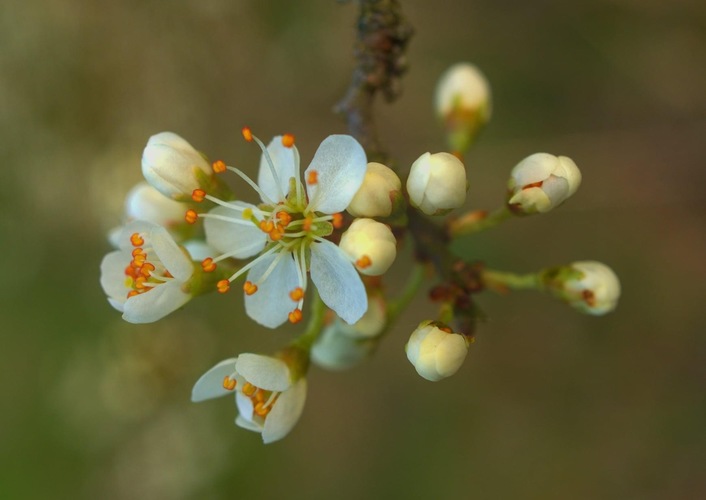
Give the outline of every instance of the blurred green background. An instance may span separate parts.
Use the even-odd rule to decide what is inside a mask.
[[[572,156],[585,174],[577,196],[552,214],[508,222],[502,228],[460,242],[456,249],[497,268],[521,272],[582,259],[604,260],[621,276],[624,294],[617,312],[602,318],[584,317],[548,297],[529,293],[479,297],[490,320],[481,326],[464,368],[453,378],[434,384],[417,377],[402,348],[415,324],[435,314],[421,295],[369,363],[342,374],[312,369],[307,404],[301,421],[287,439],[264,448],[258,435],[234,427],[232,401],[190,404],[190,387],[199,375],[217,361],[247,351],[271,352],[297,331],[262,331],[243,315],[239,295],[210,296],[152,326],[125,324],[107,303],[98,282],[98,264],[109,248],[104,234],[120,221],[124,194],[140,179],[140,155],[148,136],[163,130],[176,131],[201,150],[254,172],[259,152],[240,138],[239,129],[247,124],[263,138],[288,130],[296,135],[305,164],[325,135],[345,130],[330,108],[344,92],[351,72],[356,7],[325,0],[259,2],[242,0],[175,1],[5,0],[0,6],[0,182],[2,243],[0,309],[2,317],[0,443],[0,498],[211,499],[242,498],[390,498],[670,499],[706,497],[706,339],[704,332],[706,285],[706,168],[706,3],[686,0],[404,1],[405,12],[417,31],[408,52],[410,67],[399,102],[377,108],[382,139],[402,166],[445,147],[430,104],[435,81],[447,66],[462,59],[478,63],[493,84],[495,116],[468,159],[470,177],[469,208],[493,208],[500,203],[510,167],[537,150]],[[390,288],[408,269],[409,261],[402,257],[393,268]]]

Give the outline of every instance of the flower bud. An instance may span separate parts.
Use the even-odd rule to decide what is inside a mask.
[[[594,315],[603,315],[615,309],[621,292],[620,282],[615,273],[607,265],[594,261],[572,262],[564,276],[560,271],[550,285],[555,294],[583,313]]]
[[[347,231],[342,235],[339,247],[352,259],[359,272],[366,275],[377,276],[386,272],[393,262],[396,256],[396,240],[390,228],[385,224],[366,218],[361,218],[353,221]]]
[[[174,200],[165,196],[146,182],[140,182],[130,190],[126,198],[125,205],[125,209],[128,220],[144,220],[164,227],[168,229],[183,222],[184,218],[184,214],[187,208],[185,204]]]
[[[563,156],[558,157],[547,153],[536,153],[524,159],[513,168],[508,184],[509,192],[507,203],[512,211],[519,214],[545,213],[558,206],[575,193],[581,182],[581,172],[571,158]]]
[[[153,136],[149,139],[142,156],[142,169],[144,177],[153,187],[166,196],[176,200],[190,200],[192,193],[195,189],[203,187],[200,179],[212,175],[212,169],[208,163],[186,140],[171,132],[162,132]]]
[[[448,328],[441,328],[434,322],[427,321],[421,323],[411,336],[405,348],[408,359],[413,365],[420,376],[431,381],[438,381],[456,373],[465,360],[468,350],[468,342],[463,335],[451,332]]]
[[[445,71],[437,84],[435,96],[435,111],[444,122],[449,134],[448,136],[449,144],[454,151],[462,152],[466,151],[481,128],[489,121],[491,114],[491,101],[489,84],[485,77],[476,66],[468,63],[457,63]]]
[[[314,363],[323,368],[331,370],[344,370],[352,367],[367,359],[374,349],[377,343],[376,337],[383,331],[386,323],[386,307],[382,298],[378,296],[371,296],[368,301],[369,305],[368,309],[361,319],[352,325],[347,324],[338,318],[325,328],[313,346],[311,352],[311,358]]]
[[[449,153],[442,152],[434,154],[426,153],[419,157],[412,165],[406,185],[411,204],[428,215],[442,215],[460,206],[465,202],[467,186],[466,173],[463,163],[457,158]]]
[[[355,217],[387,217],[391,215],[395,198],[399,195],[401,188],[401,181],[395,172],[381,163],[372,162],[367,164],[366,173],[362,184],[348,206],[347,211]]]

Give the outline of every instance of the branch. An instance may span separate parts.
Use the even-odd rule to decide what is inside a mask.
[[[388,157],[379,140],[373,117],[373,102],[377,93],[381,92],[388,103],[394,101],[401,93],[401,77],[407,69],[405,50],[414,31],[402,15],[401,8],[398,0],[359,0],[360,12],[357,24],[357,39],[354,50],[357,63],[352,76],[350,85],[344,97],[334,108],[337,113],[343,115],[349,131],[363,146],[366,151],[369,161],[387,162]]]

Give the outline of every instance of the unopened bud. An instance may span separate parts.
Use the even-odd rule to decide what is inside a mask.
[[[396,196],[399,196],[401,188],[401,181],[395,172],[386,166],[380,163],[372,162],[368,163],[363,183],[348,206],[347,211],[355,217],[387,217],[391,215],[393,208],[393,203]]]
[[[323,368],[333,370],[342,370],[350,368],[365,360],[373,351],[377,342],[375,337],[383,332],[386,322],[386,313],[385,304],[380,296],[371,296],[368,301],[369,305],[368,309],[361,319],[352,325],[347,324],[338,318],[324,329],[321,335],[313,346],[311,352],[312,362]]]
[[[361,218],[353,221],[349,228],[342,236],[339,246],[353,261],[359,272],[366,275],[377,276],[385,273],[394,261],[396,256],[396,240],[390,228],[386,225],[368,218]]]
[[[141,182],[132,188],[126,198],[125,206],[126,214],[129,220],[143,220],[157,224],[169,229],[175,225],[183,222],[184,214],[187,208],[185,204],[174,200],[165,196],[156,189],[146,182]]]
[[[428,215],[442,215],[460,206],[465,202],[467,186],[466,173],[463,163],[452,154],[443,152],[434,154],[426,153],[419,157],[412,165],[406,185],[411,204]]]
[[[620,282],[613,270],[604,264],[594,261],[578,261],[558,270],[549,284],[553,293],[581,312],[593,315],[603,315],[615,309],[621,292]]]
[[[200,179],[212,175],[212,170],[208,163],[186,140],[171,132],[163,132],[150,137],[144,150],[142,158],[142,169],[144,177],[153,187],[166,196],[176,200],[190,200],[194,190],[203,187]]]
[[[468,342],[463,335],[451,332],[446,328],[433,322],[427,321],[421,323],[411,335],[405,349],[408,358],[420,376],[431,381],[437,381],[450,376],[457,372],[465,360],[468,350]]]
[[[435,97],[435,104],[436,112],[443,121],[447,129],[449,145],[454,151],[465,152],[471,144],[480,129],[489,121],[491,114],[491,102],[490,89],[487,79],[476,66],[468,63],[457,63],[446,70],[440,78],[436,88]]]
[[[558,157],[547,153],[536,153],[524,159],[513,168],[508,185],[509,191],[507,203],[512,211],[518,214],[531,214],[548,212],[562,203],[576,192],[581,182],[581,172],[571,158],[563,156]]]

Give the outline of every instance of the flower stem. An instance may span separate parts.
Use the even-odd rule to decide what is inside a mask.
[[[314,290],[311,297],[312,305],[310,312],[310,318],[305,331],[291,343],[291,345],[305,350],[308,352],[318,337],[323,327],[324,323],[326,308],[318,293]]]
[[[528,289],[543,290],[544,286],[542,282],[540,273],[523,274],[523,275],[487,269],[483,269],[480,274],[481,280],[486,288],[501,293],[505,293],[511,290],[524,290]]]
[[[512,213],[507,206],[504,206],[488,214],[476,211],[467,213],[456,219],[451,221],[448,227],[449,235],[453,238],[464,235],[476,233],[496,226],[503,222],[512,216]]]
[[[388,326],[394,323],[399,316],[410,303],[418,291],[424,281],[425,271],[425,266],[418,263],[414,265],[414,266],[401,295],[396,300],[389,303],[387,310],[387,324]]]

